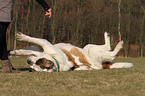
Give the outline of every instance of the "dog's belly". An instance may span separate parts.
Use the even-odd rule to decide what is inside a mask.
[[[53,45],[55,46],[61,50],[63,51],[63,52],[66,56],[69,62],[71,62],[73,66],[73,69],[76,69],[76,67],[79,71],[79,67],[83,67],[81,69],[87,70],[85,69],[91,69],[89,67],[92,65],[88,62],[88,58],[87,58],[85,53],[80,49],[82,48],[79,48],[70,44],[62,43],[58,43],[60,44]],[[85,66],[87,67],[84,67]]]

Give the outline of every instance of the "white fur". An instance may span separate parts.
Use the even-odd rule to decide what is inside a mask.
[[[93,67],[100,66],[101,70],[102,68],[102,62],[108,61],[110,62],[115,59],[115,57],[120,50],[123,46],[124,42],[122,41],[119,42],[113,51],[108,51],[111,50],[110,43],[110,38],[107,33],[106,31],[104,34],[105,40],[105,44],[103,45],[89,45],[91,44],[86,45],[83,49],[88,55],[92,60],[90,61],[94,61],[92,63]]]
[[[107,32],[104,33],[105,44],[103,45],[98,45],[92,44],[88,44],[82,49],[84,50],[88,53],[89,48],[92,47],[103,48],[105,50],[110,51],[111,49],[110,42],[110,38]]]
[[[82,53],[83,53],[88,62],[91,63],[90,60],[89,55],[88,57],[88,53],[87,55],[86,53],[83,49],[70,44],[71,43],[57,43],[59,44],[55,44],[54,46],[60,49],[64,49],[68,51],[69,51],[74,48],[80,49],[78,50]],[[78,57],[73,55],[72,53],[72,55],[75,59],[75,63],[76,61],[78,66],[79,64],[79,68],[74,69],[77,70],[90,70],[92,69],[87,66],[84,66],[82,62],[80,62]]]
[[[29,50],[24,49],[16,50],[10,52],[11,54],[24,55],[29,55],[33,54],[36,56],[29,56],[28,59],[31,59],[33,62],[32,66],[29,67],[36,69],[34,70],[39,71],[46,71],[44,70],[39,70],[41,69],[36,67],[38,66],[35,66],[36,61],[40,58],[45,58],[49,60],[50,60],[55,63],[56,66],[56,60],[55,62],[54,57],[59,63],[60,67],[60,71],[66,71],[70,70],[71,67],[73,67],[73,63],[67,59],[67,58],[66,54],[62,53],[64,52],[60,50],[63,49],[64,49],[68,51],[68,53],[71,49],[76,48],[83,54],[91,66],[87,66],[83,65],[84,64],[80,62],[78,57],[72,54],[73,58],[75,58],[75,62],[80,66],[74,70],[90,70],[94,69],[98,70],[99,69],[103,69],[102,66],[102,62],[108,61],[110,62],[112,61],[123,46],[123,41],[120,41],[117,45],[113,51],[109,51],[111,50],[110,43],[110,38],[107,33],[106,31],[104,34],[105,40],[105,44],[103,45],[98,45],[90,44],[86,45],[83,49],[72,45],[68,43],[61,43],[53,45],[49,42],[47,40],[43,39],[36,38],[25,35],[19,32],[16,36],[19,41],[26,41],[32,43],[34,43],[41,46],[42,47],[44,51],[42,52],[41,52],[37,50],[32,50],[34,51],[27,49]],[[115,63],[109,68],[129,68],[133,66],[132,63]]]
[[[51,43],[44,39],[41,39],[33,37],[28,36],[23,34],[19,32],[18,34],[17,32],[16,38],[17,36],[17,40],[21,41],[25,41],[39,45],[43,48],[44,52],[41,53],[44,54],[44,53],[48,55],[52,58],[51,56],[53,56],[59,63],[60,67],[60,71],[68,71],[72,66],[71,62],[67,60],[67,58],[63,52],[59,49],[52,45]],[[18,55],[24,55],[26,54],[22,54],[21,50],[17,53],[20,53]],[[34,50],[33,52],[32,50],[33,54],[35,54]],[[29,56],[31,54],[30,52]],[[37,51],[36,53],[38,53]],[[26,55],[28,55],[27,53]],[[49,61],[49,58],[48,59]]]
[[[113,63],[110,67],[111,69],[114,68],[129,68],[133,66],[133,64],[132,63],[124,62],[115,62],[117,63]]]

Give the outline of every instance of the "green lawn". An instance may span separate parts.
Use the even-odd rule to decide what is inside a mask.
[[[113,61],[123,61],[130,62],[134,64],[134,67],[133,67],[129,69],[110,69],[100,70],[80,71],[60,72],[49,73],[43,72],[28,72],[29,68],[30,67],[25,64],[26,60],[26,57],[10,57],[11,60],[14,66],[19,69],[24,70],[20,73],[1,73],[0,71],[0,96],[145,96],[145,58],[118,58]]]

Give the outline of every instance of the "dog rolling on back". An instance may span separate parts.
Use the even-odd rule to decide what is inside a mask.
[[[80,70],[90,70],[94,69],[97,70],[101,69],[120,68],[129,68],[133,66],[133,64],[131,63],[124,62],[112,63],[112,61],[123,46],[123,41],[120,41],[117,45],[113,51],[109,51],[111,50],[110,43],[110,38],[107,33],[106,31],[104,34],[105,40],[105,44],[103,45],[99,45],[89,44],[82,48],[77,47],[68,43],[60,43],[53,45],[48,41],[44,39],[41,39],[28,36],[23,34],[19,32],[16,37],[17,37],[17,40],[22,41],[24,41],[32,43],[39,45],[43,48],[44,51],[43,52],[35,50],[27,50],[23,49],[15,50],[10,52],[11,54],[22,55],[28,55],[27,64],[30,65],[31,68],[37,71],[44,71],[48,72],[61,71]]]

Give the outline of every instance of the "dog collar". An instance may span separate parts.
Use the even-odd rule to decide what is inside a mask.
[[[52,57],[55,61],[57,65],[57,71],[59,71],[60,67],[58,62],[52,55]]]

